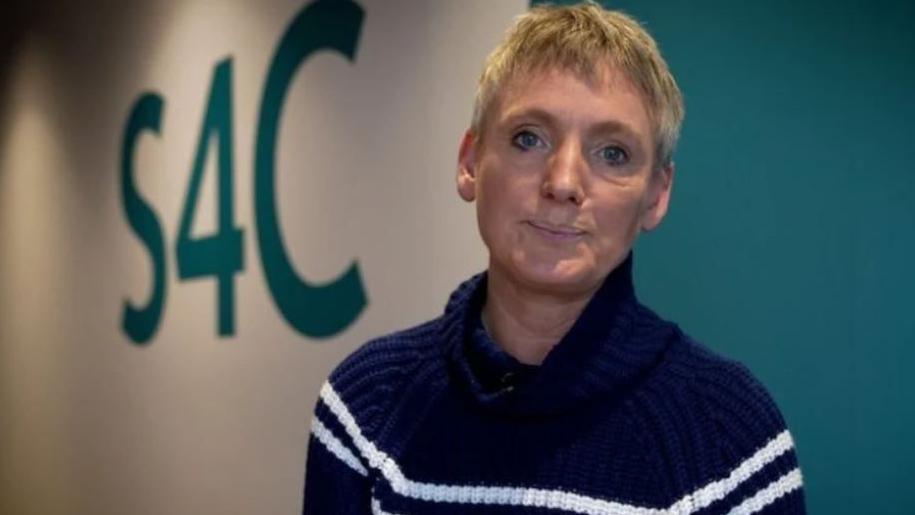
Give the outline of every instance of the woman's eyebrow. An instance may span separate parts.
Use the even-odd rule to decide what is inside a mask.
[[[640,133],[630,125],[624,122],[617,120],[607,120],[598,123],[589,128],[589,132],[593,134],[621,134],[632,138],[633,140],[640,141],[641,137]]]
[[[538,122],[548,126],[554,126],[559,125],[557,117],[545,109],[534,107],[532,108],[519,109],[513,112],[509,112],[502,121],[506,124],[511,124],[521,120],[528,120]],[[640,133],[629,124],[620,120],[612,119],[598,122],[589,127],[587,132],[595,134],[623,134],[639,140],[641,136]]]
[[[508,125],[513,124],[519,121],[532,121],[544,124],[549,127],[552,127],[558,124],[555,116],[546,110],[534,107],[536,108],[522,109],[517,110],[514,112],[509,112],[502,122]]]

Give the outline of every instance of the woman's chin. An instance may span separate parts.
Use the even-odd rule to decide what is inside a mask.
[[[599,282],[599,278],[595,278],[590,268],[567,262],[559,262],[557,263],[526,263],[524,267],[519,267],[519,274],[523,282],[535,289],[545,292],[553,292],[566,294],[570,293],[591,291],[595,286],[590,283]]]

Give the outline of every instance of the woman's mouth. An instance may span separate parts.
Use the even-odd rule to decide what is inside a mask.
[[[586,234],[584,231],[573,226],[561,224],[557,225],[546,222],[534,220],[530,220],[526,223],[534,228],[539,234],[552,240],[563,241],[576,240]]]

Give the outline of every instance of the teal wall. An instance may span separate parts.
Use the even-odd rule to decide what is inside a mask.
[[[745,362],[775,395],[796,438],[811,514],[915,514],[915,303],[911,297],[915,286],[915,98],[915,2],[846,1],[756,2],[655,0],[604,2],[643,20],[658,40],[685,94],[687,116],[679,151],[673,205],[662,229],[644,238],[637,252],[637,281],[642,299],[711,347]]]

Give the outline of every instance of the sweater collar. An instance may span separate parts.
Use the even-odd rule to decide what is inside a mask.
[[[568,332],[549,353],[540,366],[524,365],[502,350],[488,335],[481,322],[481,310],[486,296],[487,274],[482,273],[465,282],[452,294],[442,319],[441,330],[451,374],[479,407],[501,413],[520,415],[544,415],[561,412],[597,398],[617,394],[646,372],[657,360],[668,339],[656,331],[639,331],[642,325],[654,326],[665,324],[637,303],[632,282],[632,253],[609,275]]]

